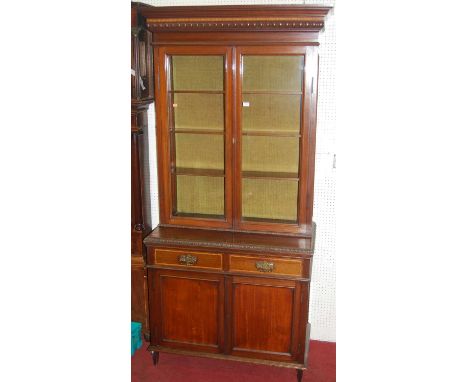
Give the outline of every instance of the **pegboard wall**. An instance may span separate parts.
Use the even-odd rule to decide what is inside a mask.
[[[313,263],[309,317],[312,339],[327,341],[336,341],[335,298],[335,180],[335,141],[336,135],[335,92],[335,19],[332,10],[326,20],[325,29],[320,36],[320,65],[318,99],[318,110],[315,187],[314,206],[314,220],[317,225],[317,233]],[[158,198],[157,189],[155,130],[150,127],[155,126],[154,107],[150,107],[148,129],[146,137],[148,146],[144,161],[144,169],[146,173],[147,189],[151,190],[146,202],[150,204],[152,224],[155,228],[158,223]],[[143,0],[142,2],[155,6],[198,5],[259,4],[306,4],[329,5],[334,6],[335,0],[313,0],[297,1],[293,0],[273,1],[266,0],[262,1],[180,0]]]

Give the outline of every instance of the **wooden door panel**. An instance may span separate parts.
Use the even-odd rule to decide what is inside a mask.
[[[218,275],[200,274],[191,272],[165,271],[157,271],[160,297],[160,302],[158,311],[159,343],[164,346],[189,349],[196,349],[211,352],[220,352],[223,346],[224,332],[224,286],[223,277]]]
[[[234,313],[234,328],[235,332],[234,341],[235,348],[244,349],[269,351],[283,353],[289,353],[291,345],[292,310],[294,290],[287,288],[280,288],[265,286],[243,285],[239,285],[235,288],[234,295],[235,310]]]
[[[268,359],[287,360],[293,359],[297,345],[297,325],[298,319],[297,308],[299,304],[296,282],[289,280],[271,280],[259,278],[235,277],[232,286],[232,354],[243,356],[252,356],[254,353],[256,357]]]
[[[204,280],[184,279],[172,277],[162,277],[162,296],[163,322],[162,331],[164,340],[195,343],[209,345],[217,345],[217,307],[219,288],[218,282],[209,280]]]

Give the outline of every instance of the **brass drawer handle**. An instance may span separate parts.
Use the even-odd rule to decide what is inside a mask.
[[[273,262],[263,261],[259,261],[255,263],[257,270],[261,271],[262,272],[272,272],[274,269],[274,264]]]
[[[187,255],[182,255],[178,257],[179,263],[185,265],[190,266],[196,264],[198,260],[197,256],[186,254]]]

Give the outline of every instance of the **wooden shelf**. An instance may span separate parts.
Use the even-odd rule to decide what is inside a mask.
[[[300,180],[297,173],[289,172],[276,172],[254,171],[243,171],[242,174],[242,178],[246,178],[250,179],[257,178],[261,179],[262,178],[269,179],[286,180],[291,180],[296,181]]]
[[[195,134],[207,134],[218,135],[222,135],[224,134],[224,130],[210,129],[199,129],[181,128],[183,129],[178,128],[180,129],[170,129],[170,132],[178,133]]]
[[[209,214],[191,213],[181,212],[177,212],[173,214],[175,215],[173,216],[182,217],[186,217],[204,219],[223,220],[225,219],[224,215],[215,215]]]
[[[170,90],[167,92],[174,94],[181,93],[185,93],[204,94],[223,94],[226,92],[223,90]]]
[[[242,216],[242,221],[250,222],[267,223],[274,223],[279,224],[277,223],[286,224],[297,224],[297,221],[295,220],[274,219],[268,218],[262,218],[250,217]]]
[[[302,134],[296,132],[283,130],[284,131],[272,130],[243,130],[241,135],[250,136],[262,136],[283,137],[295,137],[300,138]]]
[[[304,93],[301,91],[297,91],[279,90],[251,90],[247,91],[242,91],[242,94],[262,94],[269,95],[267,94],[276,95],[301,95]]]
[[[189,168],[176,168],[174,173],[177,175],[199,176],[218,177],[225,177],[224,170],[216,169],[211,169]]]

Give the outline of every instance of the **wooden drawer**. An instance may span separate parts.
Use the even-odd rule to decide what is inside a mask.
[[[174,250],[158,249],[152,249],[151,253],[148,257],[148,265],[153,265],[175,267],[188,268],[205,269],[222,270],[222,254],[199,252]]]
[[[229,262],[229,270],[233,272],[237,272],[261,274],[272,274],[293,276],[300,277],[303,275],[303,267],[302,260],[298,259],[291,259],[268,257],[255,257],[236,255],[231,255]]]

